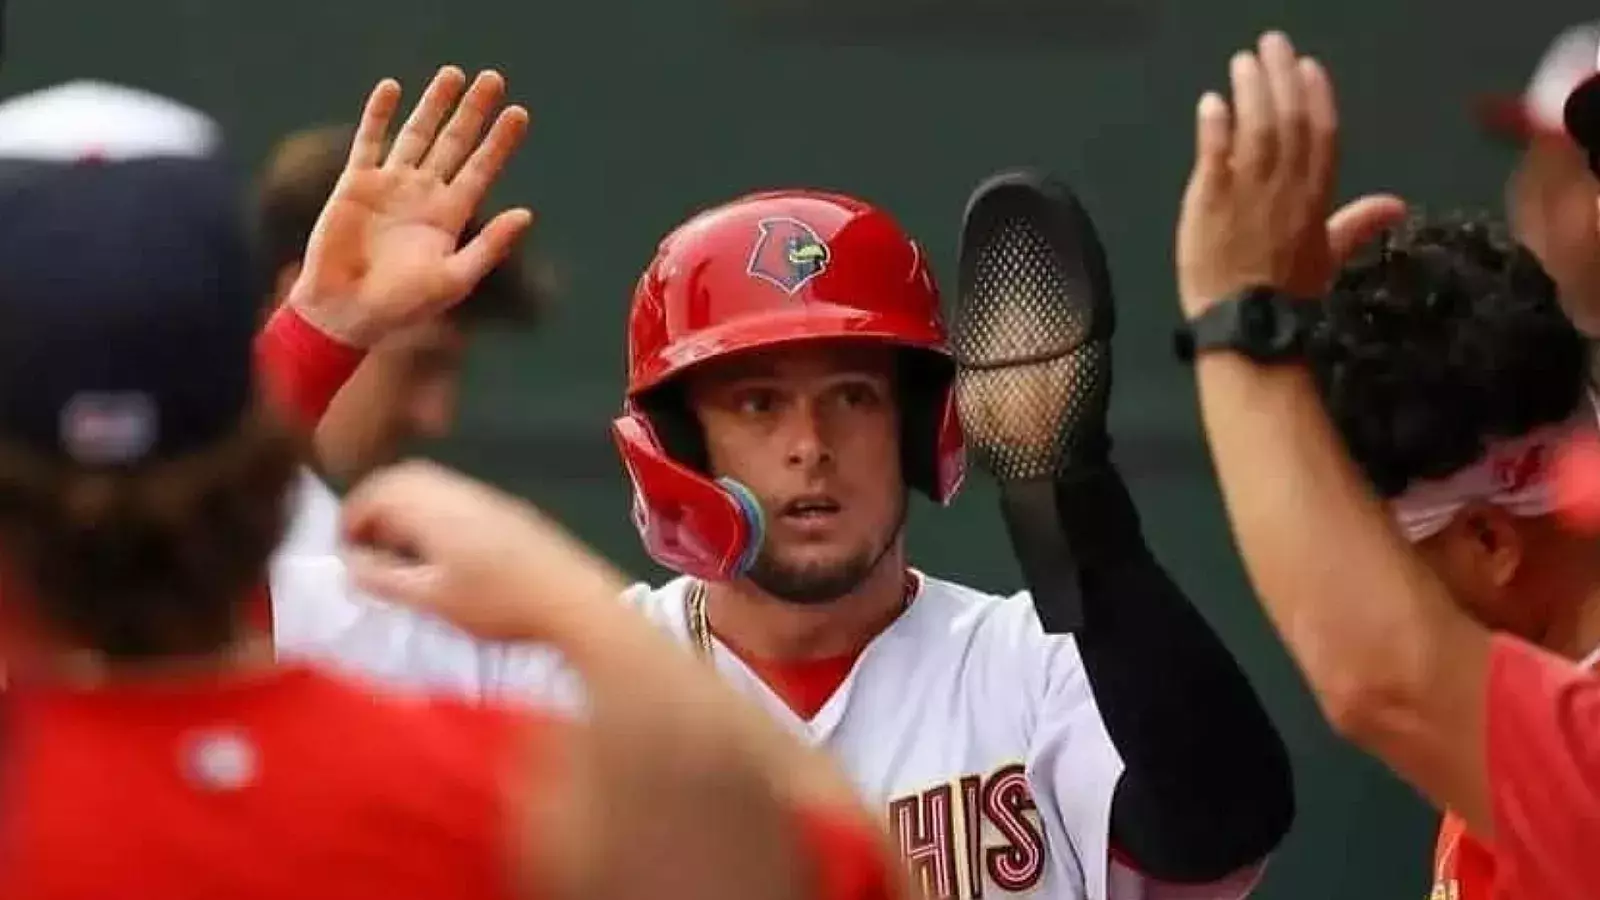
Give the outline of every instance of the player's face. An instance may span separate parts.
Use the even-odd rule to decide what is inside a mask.
[[[740,481],[759,498],[767,517],[767,537],[749,578],[771,595],[800,604],[835,601],[861,583],[896,541],[904,518],[906,491],[902,480],[893,350],[850,343],[808,343],[778,350],[753,353],[719,362],[696,372],[689,382],[691,404],[704,433],[712,474]]]
[[[315,433],[316,456],[328,474],[341,479],[356,479],[380,465],[395,461],[410,441],[421,438],[438,438],[447,435],[454,424],[459,378],[466,340],[457,327],[444,321],[421,324],[384,338],[374,347],[333,401]]]
[[[1597,185],[1581,151],[1567,139],[1546,136],[1532,138],[1507,186],[1508,217],[1518,240],[1534,252],[1558,286],[1561,302],[1580,327],[1592,334],[1600,334],[1600,230],[1595,200]]]

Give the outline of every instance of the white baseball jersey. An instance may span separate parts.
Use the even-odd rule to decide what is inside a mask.
[[[714,644],[714,663],[723,675],[802,739],[826,749],[882,814],[889,832],[929,898],[1030,897],[1069,900],[1232,900],[1248,895],[1261,874],[1258,866],[1212,886],[1181,886],[1154,882],[1111,860],[1108,833],[1111,798],[1123,765],[1107,734],[1071,637],[1044,635],[1027,593],[1001,598],[933,578],[919,577],[919,591],[904,613],[869,644],[836,692],[809,721],[799,718],[728,648]],[[581,703],[581,686],[549,648],[478,642],[438,620],[428,619],[350,590],[337,555],[301,551],[281,554],[272,567],[275,631],[280,653],[315,657],[393,684],[454,689],[479,696],[569,705]],[[685,606],[688,579],[679,578],[657,589],[636,585],[624,598],[676,640],[691,644]]]

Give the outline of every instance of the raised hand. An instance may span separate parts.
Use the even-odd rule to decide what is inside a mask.
[[[394,79],[384,79],[371,91],[353,140],[348,162],[311,235],[300,274],[288,298],[302,315],[326,333],[355,346],[368,346],[395,329],[438,316],[466,297],[481,278],[505,258],[532,221],[531,211],[518,207],[497,214],[466,246],[459,246],[463,230],[527,131],[529,117],[521,105],[504,106],[506,83],[498,73],[484,70],[467,88],[465,73],[451,65],[439,70],[386,152],[388,129],[399,105],[402,87]]]
[[[1270,31],[1260,39],[1256,53],[1240,52],[1230,61],[1233,107],[1217,93],[1205,93],[1197,108],[1196,161],[1183,199],[1177,238],[1179,292],[1185,315],[1191,317],[1241,289],[1265,284],[1305,296],[1321,295],[1348,253],[1405,215],[1404,201],[1384,195],[1361,198],[1328,218],[1337,162],[1338,115],[1332,86],[1325,69],[1313,58],[1299,56],[1286,35]]]

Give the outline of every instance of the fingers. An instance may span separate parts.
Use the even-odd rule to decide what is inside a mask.
[[[475,146],[486,124],[504,101],[506,90],[505,80],[498,72],[488,70],[480,72],[422,162],[424,168],[446,181],[453,178]]]
[[[381,161],[390,122],[398,107],[402,92],[400,84],[393,79],[386,78],[380,81],[370,93],[356,130],[348,159],[348,168],[375,168]]]
[[[1331,197],[1338,167],[1337,140],[1339,126],[1336,100],[1331,79],[1318,61],[1308,56],[1298,60],[1297,69],[1304,97],[1307,147],[1307,173],[1320,187],[1320,196],[1325,199]]]
[[[1287,36],[1279,32],[1268,32],[1259,39],[1258,49],[1260,66],[1273,111],[1276,149],[1275,164],[1285,176],[1294,177],[1307,170],[1305,152],[1307,148],[1306,113],[1302,82],[1295,49]]]
[[[528,130],[529,116],[526,109],[517,104],[505,108],[496,118],[487,135],[462,166],[450,186],[455,196],[453,201],[469,212],[477,208],[512,154],[521,143]]]
[[[452,281],[460,287],[459,295],[464,296],[510,254],[531,225],[533,218],[532,212],[522,207],[500,213],[483,226],[470,242],[459,250],[447,261]]]
[[[1225,100],[1214,92],[1208,92],[1200,98],[1196,110],[1196,156],[1195,181],[1215,181],[1227,178],[1232,152],[1233,130],[1230,111]]]
[[[466,85],[466,76],[457,66],[444,66],[435,75],[400,131],[384,164],[385,169],[416,165],[426,154],[447,114],[455,105]]]
[[[1241,173],[1264,174],[1272,170],[1277,160],[1277,140],[1275,116],[1270,93],[1260,61],[1252,53],[1241,51],[1230,60],[1230,76],[1233,94],[1233,113],[1235,129],[1233,139],[1233,167]]]
[[[382,551],[353,546],[343,550],[343,558],[349,580],[358,590],[389,600],[407,604],[424,605],[443,588],[445,573],[441,568]]]
[[[1327,229],[1330,258],[1336,267],[1342,265],[1358,250],[1386,230],[1399,224],[1409,214],[1405,200],[1393,195],[1380,194],[1364,196],[1346,204],[1332,214],[1327,221]]]
[[[431,479],[438,479],[442,473],[438,466],[422,461],[409,461],[380,469],[364,478],[349,491],[341,505],[341,527],[346,538],[360,545],[381,545],[397,543],[405,532],[401,525],[408,519],[408,510],[414,507],[418,482],[424,485]]]

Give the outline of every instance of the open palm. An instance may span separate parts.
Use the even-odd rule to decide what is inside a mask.
[[[329,334],[359,346],[367,346],[399,327],[437,316],[462,300],[510,251],[532,220],[530,211],[519,208],[497,214],[463,247],[461,233],[527,130],[528,113],[515,104],[498,110],[505,96],[505,82],[496,72],[482,72],[468,89],[462,70],[446,66],[436,75],[386,153],[387,130],[399,104],[401,85],[386,78],[370,94],[345,168],[311,235],[302,269],[290,297],[300,312]]]

